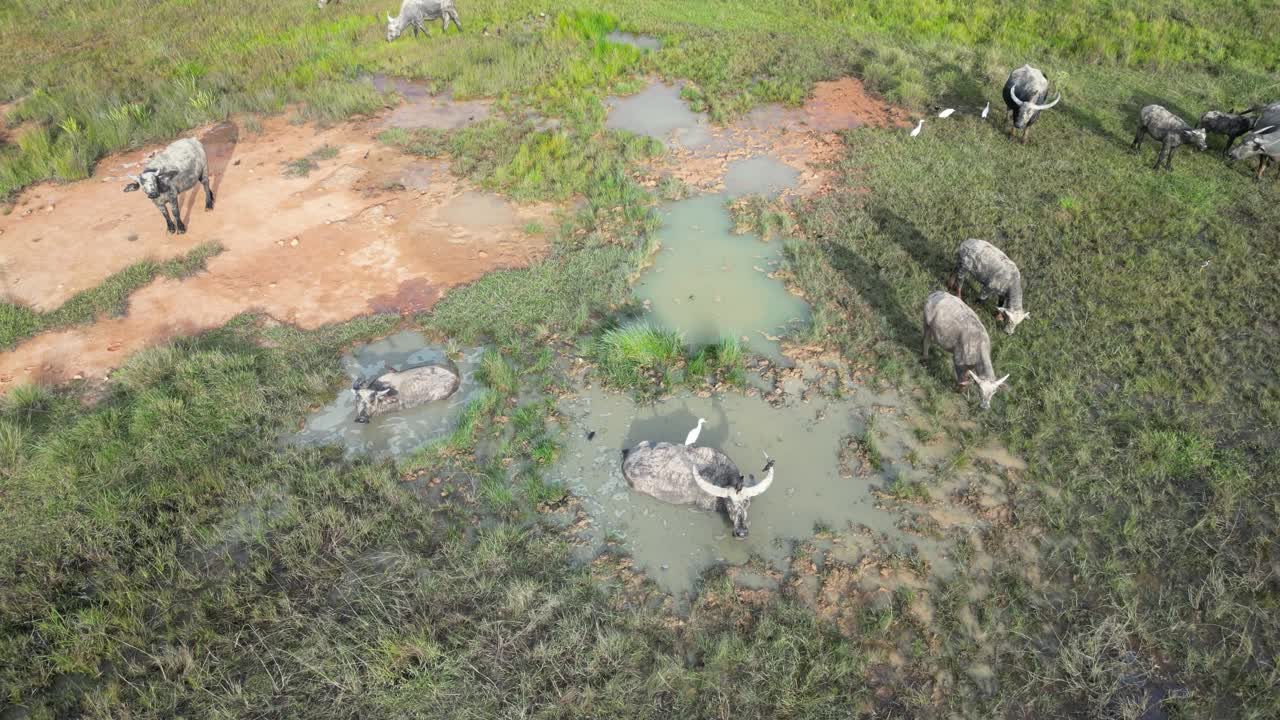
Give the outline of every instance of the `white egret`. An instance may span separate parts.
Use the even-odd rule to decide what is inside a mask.
[[[916,127],[910,132],[910,137],[915,137],[919,135],[922,129],[924,122],[923,117],[918,123]]]
[[[685,441],[685,445],[693,445],[697,440],[701,430],[706,421],[705,419],[699,417],[696,427],[689,432]]]
[[[988,116],[990,108],[990,104],[988,100],[985,106],[981,113],[981,117],[985,120]]]
[[[938,115],[939,118],[947,118],[955,112],[955,108],[948,108],[941,111]]]

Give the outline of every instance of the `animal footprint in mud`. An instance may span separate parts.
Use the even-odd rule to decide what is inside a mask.
[[[119,350],[122,346],[122,342],[116,341],[110,343],[106,348],[108,352],[115,352]]]

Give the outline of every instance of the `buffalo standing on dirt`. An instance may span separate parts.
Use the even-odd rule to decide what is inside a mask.
[[[1009,375],[996,379],[990,355],[991,345],[989,336],[980,319],[961,299],[944,291],[935,291],[928,296],[924,309],[923,324],[922,361],[928,362],[930,342],[935,343],[952,353],[957,382],[964,388],[972,378],[978,385],[981,396],[981,408],[988,409],[993,395],[1008,379]]]
[[[1234,142],[1241,136],[1249,132],[1253,126],[1253,119],[1242,113],[1230,113],[1218,111],[1208,111],[1202,115],[1196,127],[1205,129],[1208,134],[1222,135],[1228,138],[1223,150],[1223,157],[1227,156]]]
[[[214,196],[209,183],[207,156],[201,143],[192,137],[176,141],[149,159],[141,174],[128,176],[134,181],[125,186],[124,192],[131,192],[141,189],[161,211],[165,219],[168,233],[185,234],[186,227],[181,218],[178,197],[198,182],[202,184],[205,192],[205,210],[211,210],[214,206]],[[173,217],[169,215],[168,204],[173,206]]]
[[[356,380],[352,387],[356,400],[356,423],[366,423],[375,415],[411,408],[451,396],[457,389],[460,383],[460,377],[454,369],[442,365],[430,364],[395,372],[388,372],[371,381]]]
[[[1140,112],[1139,123],[1131,148],[1134,152],[1138,151],[1145,135],[1149,135],[1162,143],[1153,168],[1158,170],[1163,160],[1166,170],[1171,171],[1171,161],[1175,150],[1184,143],[1192,143],[1202,151],[1207,148],[1206,130],[1202,128],[1195,129],[1161,105],[1146,105]]]
[[[1048,94],[1049,83],[1041,71],[1027,64],[1012,71],[1007,80],[1002,93],[1005,104],[1013,119],[1014,130],[1022,130],[1021,142],[1025,145],[1029,128],[1037,119],[1040,112],[1053,107],[1061,100],[1061,92],[1051,103],[1043,104]]]
[[[412,28],[416,37],[420,31],[426,35],[425,22],[441,19],[443,31],[447,31],[450,21],[452,21],[460,33],[462,29],[459,17],[453,0],[403,0],[398,17],[387,16],[388,21],[386,37],[387,42],[395,41],[407,28]]]
[[[998,248],[990,243],[979,239],[968,239],[958,248],[951,287],[961,299],[965,282],[971,276],[981,285],[980,300],[985,300],[992,292],[996,293],[1001,305],[997,308],[1006,321],[1005,333],[1012,334],[1019,323],[1030,316],[1023,308],[1021,277],[1019,267]]]

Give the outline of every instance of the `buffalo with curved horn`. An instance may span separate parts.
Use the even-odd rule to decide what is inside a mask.
[[[1011,72],[1003,90],[1003,98],[1013,119],[1013,129],[1022,131],[1021,142],[1025,145],[1029,128],[1037,119],[1041,111],[1054,107],[1061,99],[1061,92],[1052,102],[1044,103],[1048,95],[1049,83],[1041,71],[1027,64]]]
[[[764,477],[757,483],[753,475],[745,479],[731,459],[721,451],[708,447],[661,442],[656,445],[643,440],[634,448],[623,451],[623,474],[631,488],[668,503],[694,505],[703,510],[713,511],[722,505],[732,523],[734,538],[746,538],[749,531],[748,511],[751,499],[765,492],[773,481],[774,461],[765,453]]]

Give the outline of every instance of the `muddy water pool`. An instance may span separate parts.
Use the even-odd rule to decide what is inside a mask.
[[[724,194],[698,196],[670,204],[659,211],[664,224],[657,237],[661,244],[652,267],[644,272],[634,288],[635,296],[645,304],[650,323],[682,332],[687,343],[697,345],[713,343],[727,336],[739,338],[750,351],[778,359],[782,358],[777,338],[805,325],[809,316],[808,305],[768,275],[779,268],[783,260],[781,242],[762,242],[755,236],[733,234]]]
[[[430,344],[421,333],[405,331],[356,348],[342,359],[342,366],[352,380],[377,377],[388,367],[395,370],[431,363],[452,362],[461,374],[459,389],[449,398],[399,412],[373,416],[367,424],[355,422],[355,398],[349,384],[339,392],[334,401],[309,416],[303,429],[292,437],[293,442],[309,445],[342,445],[349,457],[359,454],[402,457],[451,432],[461,411],[479,388],[474,375],[484,348],[462,348],[460,357],[449,358],[444,347]]]
[[[892,394],[878,394],[860,387],[842,400],[793,401],[776,408],[760,398],[731,393],[712,397],[680,396],[649,406],[637,406],[629,397],[591,388],[561,402],[561,411],[571,419],[563,453],[551,476],[575,493],[592,519],[591,536],[597,543],[608,537],[620,538],[638,566],[674,594],[692,590],[701,572],[718,563],[740,565],[756,555],[771,567],[783,570],[794,541],[812,537],[818,526],[839,530],[858,526],[908,540],[939,566],[944,565],[935,543],[897,530],[897,515],[877,509],[872,489],[896,478],[923,479],[931,468],[913,467],[903,459],[914,449],[918,458],[933,456],[920,450],[902,413],[888,414],[871,408],[896,408],[900,400]],[[643,441],[681,443],[700,417],[708,420],[696,443],[725,451],[744,474],[760,474],[766,452],[776,461],[773,487],[751,502],[749,538],[734,539],[726,515],[661,502],[630,489],[621,472],[621,451]],[[882,463],[879,472],[862,476],[841,467],[839,451],[846,437],[863,434],[871,416]]]
[[[607,34],[604,38],[609,42],[629,45],[644,50],[659,50],[662,46],[661,40],[655,37],[630,33],[630,32],[613,31]]]

